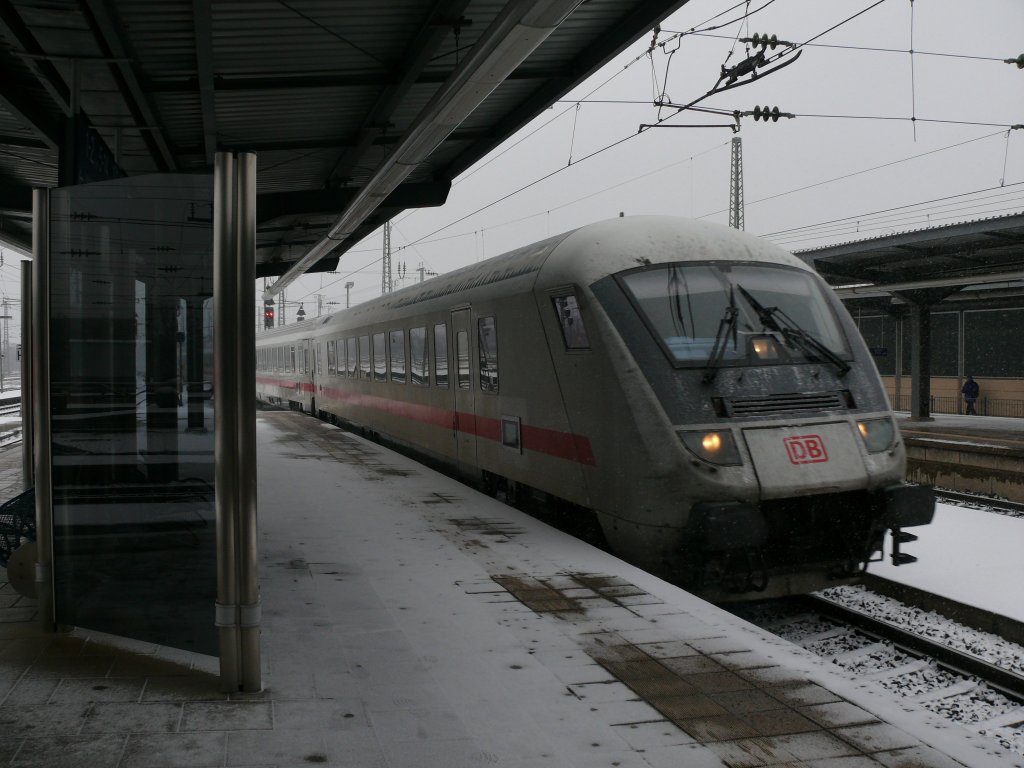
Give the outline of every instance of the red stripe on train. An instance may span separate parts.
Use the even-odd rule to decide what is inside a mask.
[[[501,421],[497,419],[419,404],[404,402],[378,396],[344,391],[330,387],[323,387],[322,391],[326,396],[336,400],[342,400],[351,405],[381,412],[442,428],[455,430],[496,442],[501,441]],[[520,429],[523,450],[540,453],[591,466],[597,465],[589,439],[585,436],[523,424]],[[258,377],[257,382],[293,391],[299,382],[286,382]],[[312,385],[302,381],[302,391],[312,391]]]

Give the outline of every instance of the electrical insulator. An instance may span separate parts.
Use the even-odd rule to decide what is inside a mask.
[[[755,33],[751,39],[751,43],[756,47],[770,47],[773,51],[779,43],[778,36],[774,34],[770,36],[766,34],[762,35]]]
[[[753,116],[755,121],[762,120],[766,122],[770,119],[772,122],[777,122],[782,113],[777,106],[770,108],[767,105],[763,107],[757,106],[753,109]]]

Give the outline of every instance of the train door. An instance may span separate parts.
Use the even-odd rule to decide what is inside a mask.
[[[453,429],[454,433],[457,467],[460,474],[473,475],[477,460],[476,447],[475,391],[472,385],[471,360],[471,313],[469,309],[461,309],[452,312],[452,344],[454,365],[450,375],[451,387],[454,397]]]
[[[317,407],[317,396],[319,392],[318,384],[321,374],[321,361],[320,342],[316,340],[311,339],[306,341],[306,356],[307,370],[306,379],[309,383],[311,395],[310,408],[310,413],[315,416],[318,414]]]

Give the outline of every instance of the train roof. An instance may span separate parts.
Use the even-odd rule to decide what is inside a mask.
[[[508,296],[537,289],[550,290],[561,286],[588,285],[606,276],[642,265],[668,262],[728,260],[779,263],[806,271],[812,271],[805,263],[780,247],[749,234],[717,224],[669,216],[633,216],[615,218],[587,225],[456,270],[339,312],[259,334],[260,340],[294,335],[307,336],[328,324],[371,324],[383,315],[393,318],[435,310],[440,304],[447,308],[467,303],[471,292],[478,299]]]

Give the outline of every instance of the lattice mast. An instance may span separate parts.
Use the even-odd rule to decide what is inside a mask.
[[[729,226],[744,231],[743,165],[741,137],[737,135],[732,137],[731,152],[730,183],[729,214]]]
[[[386,294],[392,292],[393,288],[392,265],[391,242],[391,225],[389,220],[385,224],[383,232],[383,257],[382,280],[382,294]]]

